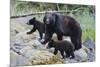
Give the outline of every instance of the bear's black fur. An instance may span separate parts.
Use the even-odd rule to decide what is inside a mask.
[[[81,42],[82,31],[79,23],[73,18],[69,16],[66,16],[55,13],[46,13],[43,20],[45,25],[45,37],[43,42],[42,43],[42,44],[46,44],[47,42],[51,40],[53,33],[56,33],[57,35],[58,40],[62,40],[63,36],[70,36],[71,40],[71,41],[74,45],[75,46],[75,50],[77,50],[81,48],[82,47]]]
[[[40,39],[38,40],[41,40],[43,36],[44,31],[45,33],[44,23],[41,22],[35,19],[37,18],[34,17],[28,21],[27,24],[29,25],[33,25],[33,27],[31,31],[27,32],[27,34],[31,34],[37,30],[38,30],[38,31],[40,35]]]
[[[48,44],[47,48],[51,48],[54,47],[55,49],[54,54],[56,55],[59,50],[62,56],[62,58],[65,58],[64,51],[66,53],[66,57],[70,57],[71,55],[71,59],[72,58],[76,57],[74,55],[74,48],[73,44],[65,40],[63,41],[55,41],[51,40]]]

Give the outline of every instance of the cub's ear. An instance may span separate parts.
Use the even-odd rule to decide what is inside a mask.
[[[33,20],[36,20],[36,17],[33,17]]]

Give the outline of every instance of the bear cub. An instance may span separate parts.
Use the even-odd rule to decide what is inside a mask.
[[[55,56],[58,52],[59,50],[61,54],[63,59],[65,59],[65,57],[68,58],[69,56],[71,60],[72,59],[75,57],[74,54],[74,49],[75,49],[72,43],[69,42],[65,40],[63,41],[57,41],[51,40],[48,44],[47,48],[51,48],[54,47],[55,48],[54,52]],[[66,55],[64,55],[65,52]]]
[[[35,19],[37,18],[34,17],[28,21],[27,24],[29,25],[33,25],[32,31],[31,29],[28,33],[27,31],[27,34],[31,34],[37,30],[38,30],[40,36],[39,40],[41,40],[43,36],[44,31],[45,33],[45,28],[44,23],[41,22]]]

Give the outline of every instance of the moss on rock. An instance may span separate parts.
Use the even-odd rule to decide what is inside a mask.
[[[39,52],[39,50],[35,52],[32,59],[30,59],[31,64],[34,65],[49,64],[62,63],[64,63],[64,61],[60,59],[60,58],[53,54],[47,51],[40,50]]]

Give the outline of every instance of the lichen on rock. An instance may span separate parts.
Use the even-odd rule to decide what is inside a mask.
[[[33,65],[37,65],[46,64],[50,64],[61,63],[65,63],[63,62],[65,61],[61,60],[62,59],[53,54],[47,51],[42,50],[38,51],[40,50],[36,50],[34,54],[33,52],[33,55],[31,59],[29,60],[32,64]]]

